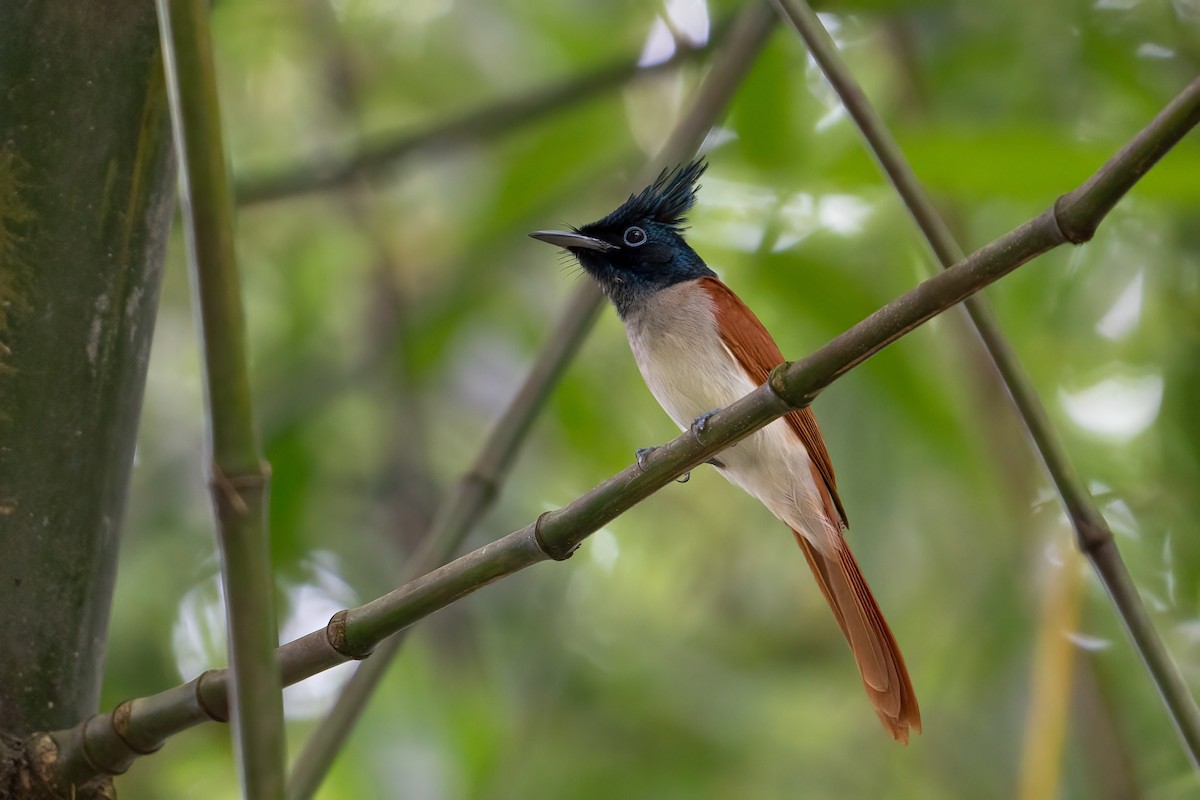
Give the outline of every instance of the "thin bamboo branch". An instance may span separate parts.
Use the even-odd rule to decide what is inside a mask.
[[[233,669],[234,729],[245,796],[257,799],[282,797],[285,748],[280,677],[274,660],[278,642],[274,611],[274,590],[269,549],[266,498],[269,470],[260,456],[246,356],[244,319],[234,244],[233,201],[222,137],[209,22],[209,4],[203,0],[157,0],[168,95],[180,165],[182,209],[203,351],[212,491],[221,551],[230,658]]]
[[[633,464],[573,502],[366,605],[335,614],[328,626],[278,648],[275,654],[284,685],[290,685],[346,661],[367,655],[379,642],[426,615],[498,579],[547,559],[564,560],[592,533],[679,476],[788,411],[809,404],[825,387],[889,344],[1037,256],[1066,243],[1058,216],[1098,223],[1111,207],[1100,201],[1103,193],[1085,191],[1066,194],[1051,208],[896,299],[803,360],[777,366],[767,383],[708,420],[702,439],[690,431],[650,453],[643,468]],[[112,713],[95,715],[74,728],[30,736],[27,747],[64,780],[81,782],[102,773],[120,774],[139,756],[155,751],[168,737],[207,719],[221,721],[227,713],[228,671],[215,669],[180,687],[122,703]],[[1198,80],[1150,122],[1138,139],[1156,143],[1148,149],[1125,147],[1096,173],[1111,176],[1139,163],[1148,167],[1200,120],[1200,84]],[[1142,171],[1132,171],[1118,182],[1128,189],[1141,177]]]
[[[1062,499],[1074,527],[1080,549],[1089,557],[1144,661],[1195,766],[1200,767],[1200,709],[1153,626],[1115,544],[1112,534],[1071,461],[1026,373],[1002,333],[994,314],[982,298],[968,299],[966,309],[1010,393],[1019,414]],[[962,251],[891,135],[842,60],[825,28],[805,0],[775,0],[783,16],[796,28],[862,134],[944,268],[962,259]],[[1057,200],[1056,215],[1065,239],[1076,244],[1089,241],[1103,217],[1147,169],[1200,119],[1196,99],[1200,94],[1200,79],[1194,80],[1159,116],[1167,124],[1144,129],[1120,151],[1121,170],[1102,168],[1080,187]]]
[[[519,391],[495,425],[472,467],[462,476],[437,513],[420,551],[414,555],[409,572],[411,578],[429,571],[448,561],[497,496],[509,469],[536,416],[591,329],[602,306],[602,296],[592,281],[585,281],[571,299]],[[688,112],[679,122],[659,156],[651,160],[638,178],[637,186],[651,180],[663,164],[672,164],[691,157],[720,116],[772,30],[776,19],[765,2],[752,2],[734,22],[728,36]],[[345,686],[327,717],[314,729],[288,779],[287,796],[291,800],[312,797],[369,700],[405,641],[407,629],[385,640],[357,670]]]
[[[339,158],[311,161],[237,177],[236,194],[239,205],[250,205],[328,189],[362,176],[377,175],[418,154],[446,150],[498,136],[533,123],[571,106],[589,101],[634,79],[661,73],[697,59],[710,51],[713,42],[723,40],[719,33],[702,45],[694,46],[683,40],[677,41],[675,54],[663,62],[642,67],[636,58],[605,66],[591,73],[569,78],[557,84],[498,101],[436,123],[415,132],[409,130],[376,134],[363,139],[355,150]]]

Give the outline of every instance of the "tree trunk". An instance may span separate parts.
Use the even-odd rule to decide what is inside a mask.
[[[174,199],[175,176],[153,2],[92,3],[75,0],[10,0],[0,4],[0,550],[0,731],[17,736],[71,726],[97,709],[120,532]]]

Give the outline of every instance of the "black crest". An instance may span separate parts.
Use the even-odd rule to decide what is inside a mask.
[[[707,163],[701,158],[686,165],[663,170],[651,185],[635,195],[631,195],[625,203],[602,220],[592,224],[589,228],[604,228],[633,223],[640,220],[653,220],[676,229],[685,221],[686,214],[696,202],[696,193],[700,187],[696,182],[707,168]]]

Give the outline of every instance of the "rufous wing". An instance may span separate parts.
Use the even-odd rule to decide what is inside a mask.
[[[910,730],[921,731],[920,711],[902,655],[864,577],[840,531],[847,523],[845,511],[837,494],[835,474],[812,410],[805,408],[787,414],[784,419],[806,449],[816,485],[832,529],[837,531],[831,553],[814,547],[800,531],[792,531],[854,654],[865,688],[881,722],[896,740],[907,743]],[[758,318],[729,288],[716,278],[707,277],[697,280],[713,302],[720,338],[756,385],[766,381],[772,368],[785,361],[780,350]]]

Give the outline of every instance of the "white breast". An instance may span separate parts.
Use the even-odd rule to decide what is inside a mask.
[[[635,360],[651,393],[681,430],[686,430],[699,415],[730,405],[756,388],[718,334],[714,309],[706,291],[688,281],[657,292],[625,318],[626,331]],[[774,515],[826,552],[836,532],[828,521],[810,469],[808,455],[795,434],[781,418],[719,455],[725,477],[764,503]]]

